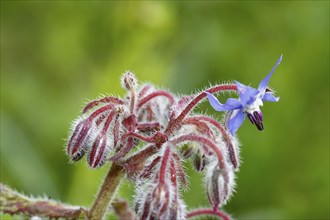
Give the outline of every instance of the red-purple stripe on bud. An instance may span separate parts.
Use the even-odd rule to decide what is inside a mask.
[[[85,152],[85,148],[87,137],[87,135],[90,129],[90,125],[89,121],[85,120],[84,120],[80,122],[79,122],[76,127],[68,143],[67,150],[67,152],[69,156],[72,161],[77,161],[81,159],[84,156]]]
[[[106,156],[110,149],[110,144],[108,140],[108,135],[107,133],[111,122],[116,112],[114,111],[113,110],[107,118],[106,121],[102,130],[96,137],[93,143],[92,148],[88,155],[88,163],[91,168],[95,168],[100,166],[104,164],[106,160]]]
[[[128,71],[124,73],[122,80],[122,86],[123,88],[128,90],[135,89],[137,85],[137,80],[135,76],[132,72]]]
[[[71,160],[76,161],[80,160],[88,149],[89,147],[87,142],[91,133],[92,127],[92,122],[98,117],[103,114],[108,110],[112,108],[112,105],[106,105],[96,110],[85,119],[82,120],[76,125],[74,130],[68,143],[67,150],[67,152]]]
[[[195,153],[195,154],[193,158],[193,167],[194,167],[196,171],[201,172],[203,171],[207,163],[207,160],[205,154],[199,150]]]

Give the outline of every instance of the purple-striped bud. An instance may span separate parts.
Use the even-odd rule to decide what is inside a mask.
[[[152,198],[153,210],[153,214],[155,217],[159,217],[163,216],[165,217],[169,207],[171,201],[170,200],[170,194],[169,187],[165,184],[158,184],[154,190],[152,194]]]
[[[97,109],[88,116],[84,115],[83,118],[78,119],[73,125],[74,129],[68,142],[67,149],[67,153],[69,157],[72,161],[78,161],[83,157],[85,153],[89,151],[92,144],[90,142],[90,137],[94,130],[102,130],[95,128],[105,119],[104,115],[108,114],[108,110],[114,107],[111,105],[106,105]]]
[[[71,160],[74,161],[78,161],[84,156],[85,152],[86,144],[88,135],[90,132],[91,123],[87,120],[80,119],[79,123],[74,123],[74,130],[71,136],[67,146],[67,153]]]
[[[235,184],[234,177],[234,173],[233,169],[231,165],[225,165],[225,167],[221,168],[219,168],[218,162],[219,161],[215,160],[207,167],[206,181],[206,185],[209,202],[213,205],[213,210],[217,210],[219,206],[225,204],[231,196],[233,192]]]
[[[107,117],[102,129],[100,129],[100,130],[93,142],[91,150],[88,154],[88,163],[91,168],[95,168],[100,166],[104,164],[106,160],[107,155],[110,149],[113,145],[113,141],[112,140],[110,141],[108,137],[108,130],[110,126],[110,124],[114,117],[116,113],[115,111],[112,111]]]
[[[203,171],[207,163],[207,159],[204,153],[199,150],[195,153],[195,154],[193,158],[193,167],[194,167],[196,171],[201,172]]]
[[[137,80],[135,76],[132,72],[128,71],[124,73],[122,80],[122,86],[123,88],[128,90],[135,89],[137,85]]]
[[[92,168],[96,168],[103,165],[105,163],[106,159],[106,157],[110,149],[109,148],[109,143],[107,143],[107,134],[106,134],[102,132],[99,134],[98,134],[93,143],[92,148],[88,155],[87,161],[90,167]]]

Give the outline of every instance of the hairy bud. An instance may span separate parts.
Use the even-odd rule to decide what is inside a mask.
[[[234,190],[235,183],[234,178],[234,172],[232,166],[228,165],[224,165],[226,166],[222,168],[219,168],[218,161],[214,160],[207,168],[206,181],[206,185],[209,202],[213,205],[213,209],[216,211],[217,210],[219,205],[222,205],[226,203],[231,196]]]
[[[154,190],[152,194],[153,213],[156,217],[164,216],[166,213],[170,204],[170,194],[169,187],[165,184],[158,184]]]
[[[122,80],[122,87],[128,90],[135,89],[137,85],[137,80],[135,76],[132,72],[128,71],[124,73]]]
[[[194,167],[196,171],[201,172],[203,171],[207,163],[207,160],[205,154],[199,150],[195,153],[195,154],[193,158],[193,167]]]
[[[87,121],[83,119],[79,119],[79,121],[75,123],[74,124],[74,129],[67,146],[67,153],[72,161],[77,161],[81,159],[84,156],[85,152],[87,138],[90,131],[91,124]]]

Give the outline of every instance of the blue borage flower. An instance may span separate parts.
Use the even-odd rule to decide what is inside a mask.
[[[264,130],[263,123],[262,113],[259,107],[263,105],[263,102],[267,101],[272,102],[277,102],[280,98],[274,96],[273,91],[267,88],[270,78],[278,65],[282,62],[282,54],[277,62],[270,72],[260,83],[257,89],[242,84],[237,81],[235,81],[239,95],[239,99],[229,98],[225,104],[220,103],[216,97],[209,92],[205,92],[211,105],[215,110],[220,111],[231,111],[231,114],[227,123],[227,126],[231,135],[234,135],[243,122],[245,118],[245,113],[251,122],[260,130]]]

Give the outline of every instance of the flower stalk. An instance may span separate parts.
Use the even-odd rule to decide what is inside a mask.
[[[97,195],[92,206],[88,212],[88,219],[91,220],[98,220],[103,219],[109,207],[109,205],[114,196],[115,193],[117,189],[118,188],[124,174],[123,169],[124,168],[120,166],[115,163],[113,163],[108,173],[103,182],[98,194]]]

